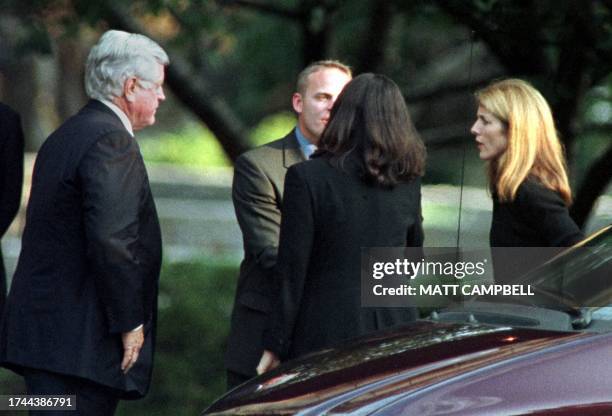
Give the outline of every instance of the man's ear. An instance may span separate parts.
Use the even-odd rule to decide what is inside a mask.
[[[303,101],[301,93],[295,92],[292,97],[292,105],[294,110],[297,114],[301,114],[303,110]]]
[[[132,102],[135,101],[135,92],[137,85],[137,78],[133,77],[129,77],[124,83],[123,88],[123,95],[128,102]]]

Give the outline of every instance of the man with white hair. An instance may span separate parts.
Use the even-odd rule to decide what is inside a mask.
[[[20,255],[0,330],[0,364],[24,376],[28,394],[41,395],[76,395],[76,412],[66,409],[69,415],[113,415],[120,398],[137,398],[145,395],[149,387],[153,360],[159,272],[161,261],[161,238],[159,224],[144,164],[132,132],[153,124],[157,107],[165,99],[162,87],[168,57],[161,47],[145,36],[112,30],[104,34],[90,52],[86,65],[85,86],[90,99],[87,105],[50,135],[39,151],[35,165]]]

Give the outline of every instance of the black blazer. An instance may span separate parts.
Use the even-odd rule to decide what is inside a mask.
[[[296,357],[315,350],[332,346],[353,337],[417,319],[417,308],[361,308],[360,283],[361,249],[365,247],[422,247],[423,239],[421,209],[420,178],[386,189],[367,185],[361,178],[360,164],[355,160],[347,158],[343,169],[333,166],[328,158],[321,157],[290,167],[286,177],[278,262],[275,272],[281,289],[270,326],[265,336],[265,347],[283,358]]]
[[[493,199],[493,214],[490,235],[490,243],[492,247],[568,247],[583,239],[583,234],[569,215],[568,209],[560,195],[545,187],[535,180],[529,179],[522,183],[519,187],[514,201],[502,203],[494,194]]]
[[[272,272],[277,256],[285,175],[288,167],[305,160],[293,130],[285,137],[244,153],[235,161],[232,197],[237,218],[242,232],[244,247],[244,258],[241,264],[232,315],[226,355],[226,366],[229,370],[248,376],[256,376],[255,370],[263,351],[262,338],[272,301]]]
[[[23,177],[23,166],[24,138],[19,115],[6,105],[0,103],[0,238],[5,234],[16,215],[20,205]],[[3,311],[6,295],[6,273],[3,262],[1,248],[0,251],[0,315]]]
[[[516,254],[511,251],[496,250],[495,247],[568,247],[583,239],[584,235],[569,215],[568,208],[559,194],[545,187],[533,179],[527,179],[519,187],[514,201],[501,203],[493,194],[493,213],[490,234],[490,244],[493,249],[492,255],[494,264],[495,280],[500,283],[511,282],[530,269],[544,262],[553,252],[545,253],[541,250],[522,250],[520,262],[513,258]]]
[[[160,228],[144,164],[137,143],[110,109],[98,101],[90,101],[79,113],[68,120],[45,141],[37,156],[22,243],[22,248],[0,331],[0,360],[3,366],[19,371],[22,366],[84,378],[120,390],[125,398],[143,396],[148,388],[152,369],[158,283],[161,258]],[[134,329],[143,322],[145,326],[145,342],[136,365],[125,375],[119,370],[123,353],[121,333]]]

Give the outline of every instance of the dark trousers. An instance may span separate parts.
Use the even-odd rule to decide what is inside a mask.
[[[34,369],[24,369],[23,372],[27,389],[27,394],[34,395],[76,395],[76,411],[72,410],[30,410],[29,414],[32,416],[113,416],[119,401],[118,391],[91,381],[85,379]]]
[[[255,376],[249,376],[229,370],[227,370],[227,389],[228,391],[249,380]]]

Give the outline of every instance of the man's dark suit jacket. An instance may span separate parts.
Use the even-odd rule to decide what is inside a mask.
[[[274,308],[269,330],[265,331],[264,346],[282,358],[294,358],[315,350],[332,346],[354,337],[411,321],[417,318],[416,308],[361,308],[361,249],[369,247],[420,247],[423,243],[421,208],[420,178],[398,184],[391,189],[368,185],[362,178],[362,163],[348,156],[342,168],[333,165],[328,157],[322,156],[290,168],[286,175],[279,250],[275,276],[280,284],[279,299]]]
[[[161,241],[159,224],[144,164],[136,141],[126,130],[117,116],[102,103],[92,100],[77,114],[67,121],[47,139],[39,151],[35,165],[21,252],[9,295],[0,333],[0,363],[18,372],[24,366],[60,374],[81,377],[119,390],[118,395],[125,398],[136,398],[145,394],[149,386],[153,360],[158,282],[161,259]],[[123,355],[121,335],[143,323],[145,332],[145,342],[137,362],[125,376],[119,366]]]
[[[255,370],[263,352],[262,339],[272,301],[272,269],[276,262],[280,228],[281,212],[285,175],[288,168],[298,162],[305,160],[294,131],[283,138],[247,152],[236,159],[232,192],[236,215],[243,235],[244,251],[244,258],[241,264],[231,322],[231,326],[226,355],[226,367],[230,370],[246,376],[256,376]]]
[[[24,138],[19,115],[7,106],[0,102],[0,238],[5,234],[16,215],[20,205],[23,177],[23,166]],[[6,273],[3,262],[2,253],[0,248],[0,316],[4,307],[6,295]]]

